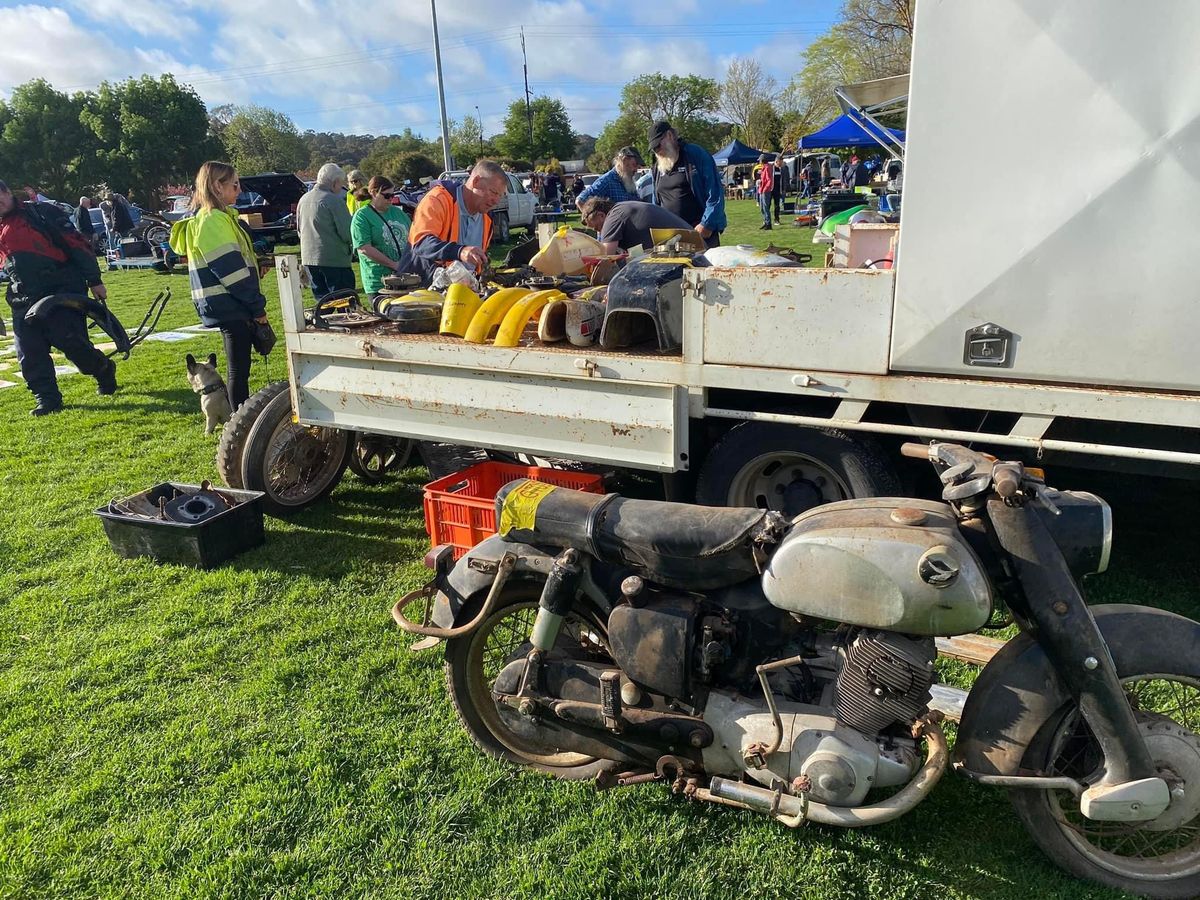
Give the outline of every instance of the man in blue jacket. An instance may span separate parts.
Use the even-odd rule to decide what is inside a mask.
[[[721,233],[726,227],[724,188],[711,154],[700,146],[680,140],[669,121],[658,121],[649,130],[649,145],[654,157],[652,172],[654,190],[653,201],[688,222],[705,240],[709,248],[719,246]]]

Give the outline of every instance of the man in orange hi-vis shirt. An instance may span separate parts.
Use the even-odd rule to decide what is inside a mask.
[[[492,235],[492,223],[488,213],[503,197],[507,189],[507,179],[502,169],[493,161],[483,160],[475,164],[465,182],[458,183],[452,180],[435,181],[426,195],[417,206],[408,238],[409,243],[397,271],[419,274],[424,285],[430,282],[436,269],[457,260],[479,273],[487,264],[487,251]]]

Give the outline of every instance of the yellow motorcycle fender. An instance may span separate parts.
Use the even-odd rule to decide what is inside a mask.
[[[528,321],[539,314],[543,306],[552,300],[563,300],[568,298],[560,290],[552,289],[532,293],[516,302],[505,315],[495,339],[495,347],[516,347]]]
[[[485,300],[473,317],[464,335],[464,340],[471,343],[487,343],[493,330],[500,325],[505,315],[517,301],[530,294],[529,289],[521,287],[503,288]]]
[[[473,317],[479,310],[482,302],[478,294],[465,285],[454,283],[447,288],[441,318],[439,333],[444,335],[463,337]]]

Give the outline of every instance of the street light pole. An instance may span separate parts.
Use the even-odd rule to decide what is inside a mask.
[[[431,9],[434,45],[436,76],[439,101],[443,151],[445,171],[453,170],[453,165],[449,143],[450,138],[446,108],[439,41],[436,14],[436,0],[431,0]]]

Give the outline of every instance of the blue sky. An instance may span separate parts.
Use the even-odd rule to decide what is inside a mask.
[[[0,60],[0,96],[26,80],[41,76],[62,90],[88,89],[105,80],[170,71],[197,89],[207,104],[255,102],[288,113],[300,129],[381,134],[397,132],[408,126],[430,138],[439,132],[428,0],[382,3],[354,0],[60,0],[59,5],[3,4],[8,41]],[[564,100],[576,130],[595,134],[615,115],[621,85],[638,75],[653,72],[721,77],[732,56],[752,56],[783,84],[799,69],[804,48],[836,19],[841,0],[784,3],[765,0],[680,0],[660,5],[614,0],[437,0],[449,116],[457,119],[480,112],[487,133],[498,131],[506,109],[522,92],[520,29],[525,28],[531,90]]]

